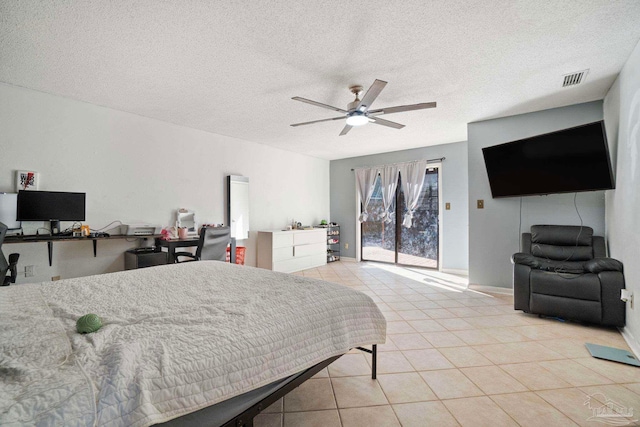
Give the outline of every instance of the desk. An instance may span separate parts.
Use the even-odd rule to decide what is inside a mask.
[[[176,262],[175,251],[176,253],[176,248],[197,247],[199,243],[199,236],[196,235],[185,239],[180,239],[162,240],[156,237],[155,241],[155,245],[158,250],[161,250],[162,247],[166,247],[168,251],[167,262],[168,264],[172,264]]]
[[[191,236],[184,239],[179,239],[163,240],[159,238],[155,237],[155,246],[158,251],[163,247],[166,247],[168,251],[167,260],[167,264],[172,264],[176,262],[176,255],[175,257],[176,248],[197,247],[199,244],[200,236]],[[236,239],[231,237],[230,250],[230,262],[235,264]]]
[[[17,236],[6,236],[3,244],[18,243],[46,242],[48,247],[48,252],[49,266],[52,266],[53,243],[59,241],[70,241],[74,242],[85,241],[92,241],[93,247],[94,257],[97,257],[97,242],[100,240],[123,239],[137,239],[156,238],[160,237],[159,235],[137,236],[119,235],[115,235],[95,237],[87,237],[83,236],[77,237],[68,236],[34,235],[21,235]]]

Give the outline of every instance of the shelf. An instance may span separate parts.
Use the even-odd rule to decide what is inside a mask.
[[[338,261],[340,260],[340,225],[334,226],[327,226],[327,263]]]
[[[93,245],[94,258],[97,256],[97,242],[99,241],[117,239],[137,239],[158,238],[162,235],[151,235],[111,235],[89,236],[80,236],[40,235],[28,235],[6,236],[4,242],[5,244],[16,243],[29,243],[46,242],[48,247],[48,254],[49,266],[52,266],[53,246],[53,242],[68,242],[91,241]]]
[[[327,263],[335,262],[340,260],[340,255],[330,255],[332,256],[327,256]]]

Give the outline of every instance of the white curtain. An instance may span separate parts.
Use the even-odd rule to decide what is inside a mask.
[[[404,192],[405,202],[407,208],[407,212],[404,217],[403,224],[406,228],[411,228],[413,216],[414,212],[418,205],[420,194],[422,190],[428,161],[424,160],[400,165],[399,167],[402,178],[402,187]]]
[[[399,169],[399,165],[387,165],[382,167],[381,167],[379,171],[381,179],[380,184],[381,183],[383,207],[384,211],[382,217],[386,223],[392,222],[395,211],[392,209],[398,182]]]
[[[378,168],[372,168],[366,169],[355,169],[357,187],[362,205],[362,211],[359,218],[360,223],[366,221],[368,216],[366,212],[369,202],[373,193],[375,183],[378,173]]]

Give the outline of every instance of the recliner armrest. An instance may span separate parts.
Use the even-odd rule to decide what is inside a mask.
[[[512,255],[511,260],[513,264],[517,264],[524,265],[528,266],[532,268],[540,268],[540,263],[538,259],[532,255],[525,253],[516,253]]]
[[[616,271],[623,272],[623,264],[619,261],[615,259],[611,258],[595,258],[588,261],[584,264],[585,269],[591,273],[597,274],[606,271]]]
[[[587,272],[584,267],[584,262],[561,261],[541,258],[525,253],[517,253],[512,256],[512,263],[527,266],[530,268],[555,273],[582,274]]]

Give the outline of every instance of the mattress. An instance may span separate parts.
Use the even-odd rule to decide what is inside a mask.
[[[0,290],[0,371],[8,374],[0,376],[0,425],[61,425],[146,426],[167,421],[243,394],[290,376],[331,357],[344,353],[355,346],[385,343],[386,322],[374,302],[363,293],[323,281],[221,262],[199,261],[39,284],[11,286]],[[75,331],[75,321],[86,313],[95,313],[102,318],[104,325],[97,333],[82,335]]]

